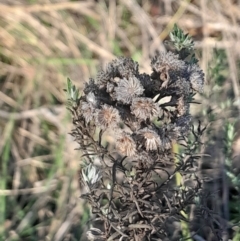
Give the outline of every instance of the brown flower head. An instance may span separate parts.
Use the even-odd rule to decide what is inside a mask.
[[[114,77],[118,76],[122,78],[127,78],[131,75],[135,75],[138,74],[138,63],[133,61],[132,59],[125,57],[118,57],[117,59],[112,61],[108,66],[108,71],[115,72]]]
[[[118,70],[121,76],[126,78],[133,74],[133,75],[138,74],[138,63],[134,62],[132,59],[124,57],[120,57],[119,59],[123,61],[122,62],[118,67]]]
[[[97,104],[97,100],[93,92],[90,92],[84,97],[86,101],[82,101],[80,105],[80,112],[84,118],[87,123],[89,123],[94,117],[94,115],[96,111]]]
[[[89,123],[94,117],[95,110],[96,110],[92,104],[87,102],[83,101],[80,106],[81,111],[80,111],[86,122]]]
[[[96,122],[98,126],[102,129],[105,129],[111,127],[111,128],[115,128],[120,121],[120,118],[118,110],[114,108],[113,107],[106,104],[104,104],[101,109],[96,112]]]
[[[167,66],[171,69],[176,70],[181,70],[185,69],[186,65],[184,61],[180,60],[179,59],[179,55],[175,54],[171,52],[162,52],[152,60],[151,65],[154,71],[159,72],[161,72],[162,67]]]
[[[190,83],[187,79],[179,77],[171,84],[171,87],[177,88],[175,90],[175,92],[177,95],[189,96],[191,89]]]
[[[116,147],[121,154],[125,156],[134,156],[136,153],[136,145],[133,139],[130,135],[131,134],[125,133],[127,132],[122,132],[118,138],[116,142]]]
[[[132,59],[124,57],[118,57],[118,58],[112,61],[107,65],[106,70],[102,70],[98,71],[97,78],[96,76],[97,83],[100,88],[106,88],[107,83],[110,82],[116,77],[124,78],[128,78],[132,75],[137,75],[138,73],[138,63],[133,61]]]
[[[107,83],[109,82],[112,76],[111,72],[106,71],[102,70],[101,70],[99,71],[98,72],[96,78],[97,83],[100,87],[101,88],[105,88]]]
[[[158,104],[154,102],[151,98],[146,98],[144,97],[140,98],[134,98],[131,107],[131,112],[138,118],[142,120],[146,120],[148,118],[151,120],[156,117],[162,115],[162,111]]]
[[[118,81],[118,86],[115,88],[116,98],[119,102],[120,101],[125,104],[130,104],[132,101],[132,99],[143,94],[144,90],[140,82],[135,76],[131,76],[129,79],[123,78],[125,79],[120,79],[119,83]]]
[[[139,134],[144,137],[144,145],[147,151],[153,151],[157,150],[160,146],[161,144],[161,140],[158,134],[154,131],[148,128],[145,128],[140,130],[139,129],[138,134]]]
[[[168,53],[163,52],[159,54],[159,55],[152,59],[151,65],[154,72],[160,73],[160,79],[164,81],[169,80],[169,70],[174,71],[183,71],[186,67],[185,61],[179,60],[179,56],[171,52],[166,52]]]
[[[203,72],[198,65],[194,64],[195,65],[189,65],[187,71],[188,69],[189,76],[189,80],[191,84],[191,88],[196,91],[200,93],[203,93],[204,79],[204,74]]]

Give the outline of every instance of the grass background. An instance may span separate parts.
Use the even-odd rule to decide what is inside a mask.
[[[216,177],[213,181],[206,183],[208,190],[221,190],[219,202],[213,199],[214,206],[219,214],[231,222],[237,224],[240,220],[239,184],[240,156],[239,119],[240,115],[240,90],[239,86],[240,44],[240,1],[212,0],[184,1],[174,0],[108,0],[65,1],[59,0],[0,0],[0,240],[25,240],[29,241],[40,240],[86,240],[82,234],[86,231],[88,225],[89,209],[80,199],[79,176],[80,153],[74,150],[77,146],[69,134],[72,127],[70,115],[65,107],[66,97],[64,90],[68,76],[80,90],[88,78],[96,75],[97,70],[119,55],[130,56],[140,63],[140,71],[150,72],[150,58],[157,52],[165,49],[164,43],[175,22],[195,40],[196,51],[202,68],[206,74],[206,86],[204,95],[196,97],[203,104],[195,106],[192,110],[196,118],[200,119],[209,127],[204,137],[205,149],[202,151],[212,156],[202,160],[202,174],[205,179]],[[240,240],[239,231],[235,229],[232,236],[235,241]],[[230,240],[230,236],[226,233],[225,240]]]

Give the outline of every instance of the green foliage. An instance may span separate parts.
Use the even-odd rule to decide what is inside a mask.
[[[114,55],[119,56],[123,55],[122,50],[119,44],[119,41],[115,40],[113,40],[112,43],[112,47]]]
[[[98,30],[100,26],[99,21],[98,21],[95,19],[89,16],[86,17],[87,24],[88,24],[97,30]]]
[[[234,139],[236,135],[234,125],[234,123],[227,122],[225,126],[225,141],[224,139],[225,147],[224,145],[225,149],[225,153],[226,157],[230,158],[231,152],[232,154],[232,148],[231,150],[233,143]]]
[[[188,34],[184,34],[183,30],[181,29],[175,24],[173,29],[172,32],[170,32],[169,36],[171,40],[171,41],[176,49],[176,50],[180,52],[183,49],[193,49],[194,45],[193,39]]]
[[[240,189],[240,174],[236,174],[234,171],[232,164],[232,157],[231,159],[232,153],[232,148],[235,136],[236,136],[236,132],[235,130],[234,123],[227,122],[225,125],[225,130],[224,128],[225,135],[224,146],[225,162],[226,168],[225,168],[227,176],[230,181],[230,183],[239,193]],[[233,223],[240,222],[240,214],[239,201],[239,197],[235,195],[232,195],[232,200],[230,200],[229,209],[231,216],[231,220],[235,222]]]
[[[67,89],[63,90],[67,92],[68,101],[67,106],[69,108],[70,108],[75,105],[76,105],[80,97],[79,90],[80,89],[77,89],[75,85],[74,86],[72,82],[68,77],[67,80]]]
[[[204,110],[204,113],[207,123],[211,123],[207,131],[206,139],[207,147],[211,146],[211,162],[206,165],[213,165],[217,162],[219,162],[219,157],[223,158],[223,163],[217,164],[220,165],[223,171],[221,174],[221,181],[225,182],[219,187],[225,187],[228,191],[228,195],[224,201],[222,196],[222,203],[220,204],[224,206],[225,217],[229,217],[228,221],[235,225],[239,226],[240,218],[239,202],[240,180],[240,176],[234,168],[233,151],[233,145],[236,138],[237,131],[236,128],[237,122],[235,109],[233,104],[234,94],[232,91],[232,87],[229,80],[229,66],[225,49],[213,49],[213,55],[209,63],[208,76],[207,78],[209,82],[209,92],[205,93],[206,103],[207,105]],[[240,239],[239,230],[234,229],[235,233],[232,240],[236,241]],[[215,184],[220,180],[214,180]],[[226,178],[223,177],[225,173]]]
[[[194,64],[198,63],[198,59],[195,57],[194,48],[194,42],[192,38],[192,37],[187,34],[184,34],[183,30],[181,29],[175,24],[172,31],[171,31],[169,35],[171,44],[180,56],[181,59],[185,59],[186,62],[187,60],[190,64]]]
[[[223,86],[224,82],[225,83],[228,76],[228,71],[229,73],[227,59],[225,50],[218,49],[214,49],[213,54],[213,55],[210,66],[209,67],[208,75],[211,80],[214,83],[218,86]]]

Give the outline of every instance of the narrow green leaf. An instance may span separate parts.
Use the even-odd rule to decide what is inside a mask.
[[[71,78],[67,78],[67,90],[68,94],[71,94],[72,83],[70,79]]]

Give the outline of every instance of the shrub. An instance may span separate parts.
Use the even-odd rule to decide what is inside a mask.
[[[191,238],[188,214],[191,205],[195,205],[199,218],[209,221],[212,217],[210,212],[202,203],[202,183],[197,174],[198,168],[198,160],[201,156],[198,152],[201,136],[204,130],[200,124],[195,128],[191,121],[190,106],[194,101],[193,97],[198,92],[203,92],[204,82],[204,75],[193,53],[193,42],[191,38],[176,26],[170,34],[170,43],[176,51],[163,52],[156,55],[151,62],[152,74],[140,73],[138,63],[129,58],[120,57],[108,64],[105,70],[100,70],[95,80],[91,79],[86,84],[81,97],[72,82],[68,79],[68,107],[72,114],[73,123],[75,127],[71,134],[79,144],[79,148],[82,153],[82,167],[81,180],[86,192],[80,196],[88,201],[96,218],[91,229],[87,233],[89,240],[161,240],[165,238],[176,240],[187,235]],[[108,143],[105,138],[110,136],[112,141]],[[177,176],[177,183],[172,182]],[[186,224],[179,228],[180,223]],[[179,151],[174,147],[180,147]]]

